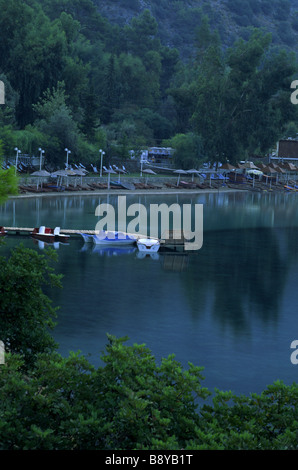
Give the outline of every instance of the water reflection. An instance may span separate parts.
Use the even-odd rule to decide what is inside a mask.
[[[83,252],[88,252],[94,254],[96,254],[102,256],[112,256],[127,255],[135,252],[137,247],[133,246],[113,246],[103,247],[97,244],[85,243],[84,244],[80,251]]]
[[[298,215],[297,194],[282,193],[278,194],[266,194],[237,192],[235,193],[209,193],[194,195],[155,195],[135,196],[128,194],[127,199],[127,206],[136,202],[144,205],[149,209],[149,204],[157,204],[166,203],[170,205],[174,203],[185,204],[204,204],[204,231],[240,228],[298,226]],[[98,219],[95,215],[95,210],[98,205],[106,203],[113,205],[117,217],[118,201],[118,195],[112,194],[104,196],[72,196],[44,197],[17,199],[11,199],[4,205],[0,206],[0,217],[1,225],[23,227],[45,225],[53,225],[71,229],[94,229]]]
[[[276,320],[281,311],[280,307],[285,287],[291,267],[297,263],[297,250],[291,251],[289,247],[295,243],[295,238],[291,238],[287,230],[281,241],[279,237],[279,232],[266,229],[214,232],[206,237],[204,245],[199,255],[200,263],[192,262],[185,274],[183,282],[187,293],[185,297],[189,300],[194,315],[200,315],[212,299],[211,308],[212,314],[216,320],[222,327],[231,326],[237,334],[247,332],[252,316],[258,316],[263,322]],[[286,249],[285,245],[287,237],[289,245]],[[196,300],[200,299],[199,308]]]
[[[157,358],[173,353],[185,364],[189,361],[206,367],[206,385],[243,392],[259,391],[278,377],[290,383],[296,379],[296,372],[291,365],[289,345],[295,337],[298,271],[298,253],[297,238],[298,216],[297,195],[293,194],[220,193],[214,194],[128,197],[127,204],[138,201],[143,204],[167,202],[204,204],[204,237],[202,249],[196,253],[160,252],[155,256],[142,256],[135,247],[114,247],[86,246],[81,239],[72,239],[68,246],[59,246],[57,271],[63,274],[63,290],[55,293],[55,304],[60,306],[59,321],[55,334],[63,352],[80,349],[97,357],[99,351],[104,349],[107,332],[120,336],[128,335],[133,342],[146,342]],[[101,202],[107,202],[107,197],[94,195],[86,197],[62,196],[51,198],[12,200],[0,208],[0,225],[25,227],[43,224],[78,229],[94,229],[96,223],[95,208]],[[1,254],[20,241],[20,238],[7,236],[6,247],[1,247]],[[29,239],[22,239],[26,245],[41,249]],[[117,196],[110,195],[109,202],[117,206]]]

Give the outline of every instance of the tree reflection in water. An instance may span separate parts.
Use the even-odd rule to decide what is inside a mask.
[[[210,232],[205,235],[204,244],[197,258],[192,258],[187,272],[183,281],[187,293],[186,297],[191,305],[193,315],[200,316],[206,309],[211,311],[213,316],[223,328],[230,326],[234,331],[239,333],[248,331],[252,317],[257,318],[265,323],[273,319],[277,319],[290,268],[297,260],[298,248],[294,249],[297,229],[290,228],[278,229],[262,229],[251,229]]]

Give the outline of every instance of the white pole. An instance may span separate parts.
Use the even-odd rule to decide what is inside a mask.
[[[15,176],[17,172],[17,170],[18,159],[19,153],[22,151],[17,148],[13,149],[16,151],[16,157],[15,172]]]
[[[103,156],[105,153],[101,148],[99,151],[101,155],[101,159],[100,170],[100,177],[102,177],[102,170],[103,160]]]
[[[65,148],[66,153],[67,153],[66,168],[67,170],[68,168],[68,157],[71,152],[68,148]]]
[[[39,149],[40,153],[40,170],[41,172],[42,164],[42,156],[44,152],[45,151],[40,148]]]

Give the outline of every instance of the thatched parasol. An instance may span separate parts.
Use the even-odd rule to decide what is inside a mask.
[[[49,177],[50,175],[50,173],[45,170],[39,170],[34,172],[30,175],[33,176],[34,176],[38,177],[37,188],[38,190],[40,178],[43,177]]]
[[[174,172],[172,172],[178,174],[177,186],[179,186],[179,185],[181,174],[184,175],[182,174],[186,175],[187,173],[186,171],[182,169],[177,169],[179,170],[174,170]]]

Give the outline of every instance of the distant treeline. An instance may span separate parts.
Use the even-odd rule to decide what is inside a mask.
[[[245,39],[240,39],[230,48],[224,48],[218,32],[211,27],[208,15],[201,15],[193,39],[193,54],[186,62],[177,49],[164,45],[160,37],[157,21],[149,10],[144,10],[123,26],[111,23],[101,15],[92,0],[0,0],[0,78],[5,84],[5,105],[0,106],[0,126],[1,154],[13,158],[17,146],[23,153],[38,154],[38,147],[45,149],[47,164],[62,166],[65,159],[64,147],[71,149],[72,161],[97,162],[100,148],[105,149],[106,163],[114,156],[128,158],[130,149],[137,151],[149,146],[167,145],[176,149],[175,157],[177,165],[184,167],[194,166],[203,161],[243,159],[252,154],[265,154],[282,135],[297,135],[296,120],[297,108],[290,103],[291,81],[298,77],[296,55],[272,45],[272,37],[253,27]]]

